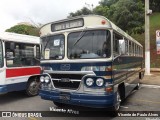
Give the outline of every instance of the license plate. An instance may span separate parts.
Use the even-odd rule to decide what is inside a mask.
[[[59,100],[69,101],[70,99],[70,95],[62,94],[61,94],[59,98],[61,99]]]

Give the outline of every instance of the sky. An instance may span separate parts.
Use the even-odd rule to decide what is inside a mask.
[[[44,24],[50,22],[56,21],[57,20],[64,19],[70,14],[68,13],[74,12],[82,8],[83,7],[87,7],[91,9],[92,9],[91,5],[93,4],[94,7],[97,6],[100,0],[0,0],[0,32],[4,31],[9,28],[21,22],[29,22],[33,24],[35,24],[39,23]]]

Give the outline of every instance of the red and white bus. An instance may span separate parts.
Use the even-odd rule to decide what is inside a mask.
[[[0,33],[0,94],[3,94],[8,92],[15,91],[26,90],[27,95],[32,96],[34,96],[38,94],[39,80],[38,82],[40,71],[41,71],[40,64],[40,60],[39,62],[40,56],[40,41],[39,37],[31,36],[27,35],[23,35],[14,33],[2,32],[4,33]]]

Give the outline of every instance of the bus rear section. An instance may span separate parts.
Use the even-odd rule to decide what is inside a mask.
[[[0,93],[3,94],[8,92],[25,90],[28,96],[34,96],[38,94],[39,82],[39,76],[41,71],[40,64],[40,41],[39,37],[32,36],[26,35],[20,35],[20,34],[4,32],[5,33],[0,33],[0,57],[1,55],[0,62],[1,66],[0,67],[0,74],[1,78],[0,85]]]

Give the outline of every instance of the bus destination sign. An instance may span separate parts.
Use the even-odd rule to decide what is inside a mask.
[[[82,18],[81,19],[77,19],[69,21],[66,21],[58,23],[53,23],[51,26],[51,31],[53,32],[62,30],[74,28],[81,27],[84,25],[84,22]]]

